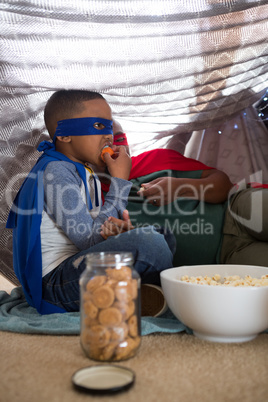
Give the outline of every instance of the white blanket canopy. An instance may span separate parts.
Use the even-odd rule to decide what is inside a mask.
[[[268,169],[265,158],[268,154],[267,130],[253,108],[254,103],[259,100],[267,88],[268,66],[268,47],[267,43],[268,21],[268,2],[248,0],[87,0],[31,0],[25,1],[8,0],[0,2],[1,43],[0,52],[0,113],[1,119],[0,152],[1,164],[0,175],[1,191],[0,206],[1,216],[0,229],[1,271],[13,279],[12,266],[11,233],[4,229],[9,208],[21,182],[39,155],[35,148],[47,135],[43,120],[43,109],[47,99],[55,90],[66,88],[90,89],[101,92],[110,104],[113,111],[114,118],[120,122],[127,132],[133,155],[154,147],[171,147],[218,167],[232,175],[235,182],[262,169],[262,179],[268,182]],[[229,140],[227,149],[236,149],[237,155],[220,157],[226,146],[224,139]],[[250,146],[245,148],[238,145],[245,142],[245,135]],[[230,136],[236,140],[230,143]]]

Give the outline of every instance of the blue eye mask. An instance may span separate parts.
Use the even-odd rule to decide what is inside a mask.
[[[112,120],[102,118],[94,117],[87,117],[83,118],[75,118],[62,120],[58,121],[58,123],[53,139],[54,144],[57,136],[71,136],[94,135],[109,135],[113,134],[113,124]],[[93,126],[97,123],[103,124],[104,128],[102,129],[98,129]]]

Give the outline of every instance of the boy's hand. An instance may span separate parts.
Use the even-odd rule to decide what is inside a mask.
[[[123,213],[122,219],[115,218],[113,217],[109,217],[107,221],[105,221],[101,228],[103,229],[100,233],[103,238],[106,239],[111,236],[115,236],[121,233],[134,229],[134,227],[131,222],[129,218],[129,214],[127,210],[124,210]]]
[[[117,158],[113,158],[107,153],[104,154],[104,159],[107,166],[109,172],[112,177],[122,178],[120,179],[128,180],[132,164],[132,161],[130,156],[128,155],[124,146],[113,146],[112,148],[115,153],[117,154]]]

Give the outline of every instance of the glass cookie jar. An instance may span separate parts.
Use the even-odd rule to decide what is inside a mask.
[[[101,252],[88,254],[86,268],[80,277],[80,307],[81,323],[80,340],[82,348],[88,357],[95,360],[113,362],[127,359],[135,355],[141,343],[140,287],[140,278],[138,273],[133,269],[133,257],[131,253],[109,252]]]

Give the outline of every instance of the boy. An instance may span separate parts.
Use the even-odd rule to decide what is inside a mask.
[[[6,226],[13,229],[13,248],[14,270],[23,288],[28,303],[33,306],[42,314],[79,310],[79,278],[85,267],[86,257],[90,252],[111,251],[119,251],[132,252],[134,257],[134,267],[140,274],[143,282],[159,283],[159,271],[172,267],[172,253],[163,236],[150,227],[139,229],[133,229],[126,208],[128,196],[132,183],[128,181],[131,164],[131,159],[123,147],[114,147],[119,156],[115,159],[105,153],[105,163],[101,158],[101,152],[106,145],[111,146],[113,141],[112,116],[110,107],[102,96],[95,92],[75,90],[63,90],[54,93],[48,101],[44,113],[45,123],[53,142],[43,141],[38,148],[43,153],[23,184],[14,202]],[[111,176],[111,184],[102,206],[99,180],[87,163],[102,168],[106,165]]]

